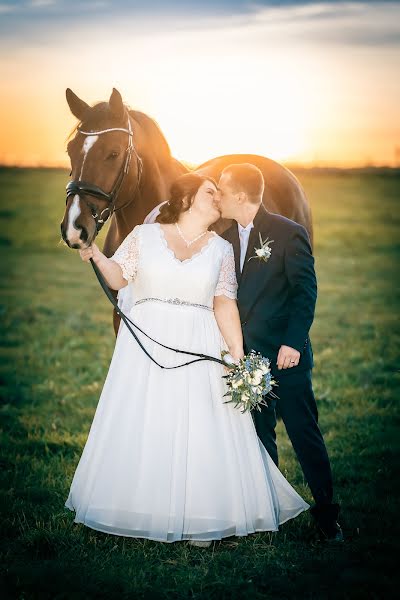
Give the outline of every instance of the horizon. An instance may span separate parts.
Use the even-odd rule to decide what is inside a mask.
[[[350,171],[360,172],[361,171],[381,172],[391,171],[400,173],[400,166],[392,166],[383,164],[377,165],[343,166],[338,166],[334,164],[311,164],[297,163],[281,161],[277,161],[277,162],[293,172],[300,171],[319,171],[324,172],[339,171],[343,172]],[[63,165],[59,166],[42,164],[38,165],[30,165],[10,164],[0,163],[0,170],[2,169],[39,170],[51,170],[66,171],[70,170],[70,165]],[[200,166],[199,164],[189,163],[183,160],[182,164],[190,169],[195,169]]]

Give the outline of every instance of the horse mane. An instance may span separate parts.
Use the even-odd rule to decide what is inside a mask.
[[[168,143],[157,122],[146,114],[140,111],[133,110],[128,105],[124,104],[125,109],[134,120],[138,122],[141,128],[145,131],[146,137],[146,142],[150,149],[152,154],[156,157],[158,162],[162,163],[167,162],[172,159],[171,151]],[[108,114],[108,102],[98,102],[91,107],[96,109],[96,116],[107,118]],[[65,141],[66,142],[70,141],[71,137],[77,133],[78,128],[82,125],[82,121],[79,121],[74,127],[67,137]]]
[[[140,125],[146,133],[146,142],[149,146],[153,155],[157,158],[157,162],[163,163],[169,161],[172,157],[169,145],[157,122],[146,114],[142,112],[127,108],[129,113]]]

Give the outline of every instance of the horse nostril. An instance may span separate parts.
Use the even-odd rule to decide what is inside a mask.
[[[81,231],[80,238],[82,241],[86,242],[88,238],[88,233],[85,227],[81,227]]]

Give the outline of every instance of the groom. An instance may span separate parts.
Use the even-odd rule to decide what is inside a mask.
[[[275,401],[315,501],[315,505],[310,510],[324,540],[343,541],[343,535],[337,520],[340,505],[332,503],[333,491],[331,468],[326,448],[318,423],[318,413],[312,386],[311,370],[313,366],[312,348],[308,333],[314,318],[317,288],[313,257],[307,232],[304,227],[282,216],[267,211],[262,203],[264,180],[261,171],[250,163],[228,165],[223,171],[218,184],[219,190],[216,202],[223,218],[235,219],[233,225],[221,235],[233,245],[238,285],[238,306],[241,318],[245,353],[253,349],[270,359],[272,374],[279,385],[274,390],[280,399]],[[272,459],[278,465],[275,428],[276,424],[275,403],[269,402],[269,406],[254,412],[255,427],[258,435]],[[264,258],[257,256],[255,249],[261,248],[260,233],[263,241],[269,241]]]

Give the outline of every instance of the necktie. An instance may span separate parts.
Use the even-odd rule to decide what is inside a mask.
[[[240,232],[240,270],[242,273],[246,253],[248,244],[248,240],[250,232],[250,229],[241,229]]]

